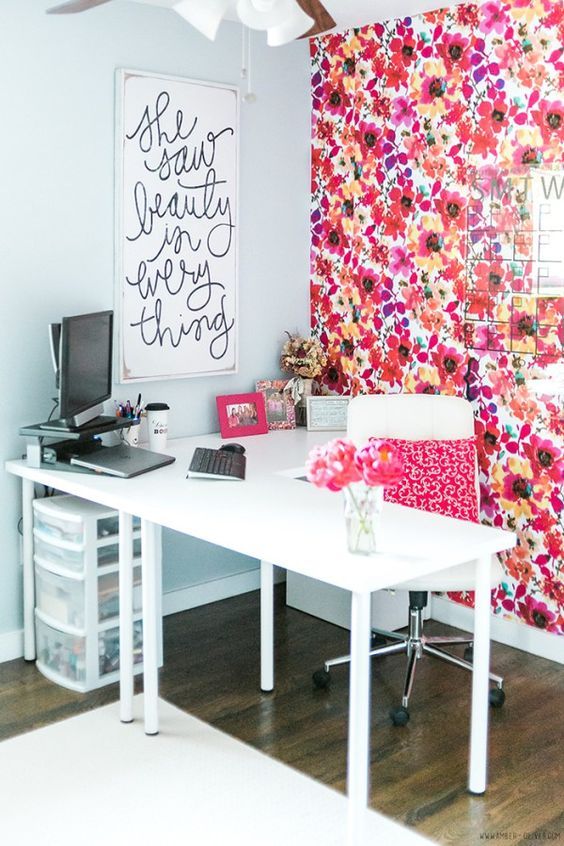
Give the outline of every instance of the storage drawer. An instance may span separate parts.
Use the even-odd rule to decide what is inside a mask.
[[[100,545],[97,550],[98,567],[101,567],[118,563],[119,559],[119,542],[115,542],[117,543]],[[141,538],[137,538],[133,540],[133,556],[138,558],[141,554]]]
[[[53,674],[60,676],[63,684],[65,679],[73,683],[84,684],[86,676],[85,645],[85,638],[64,633],[55,629],[43,622],[40,618],[36,615],[36,635],[37,659],[40,664]]]
[[[98,641],[99,647],[99,675],[103,676],[119,670],[119,628],[116,627],[99,633]],[[142,660],[142,620],[134,621],[133,632],[134,658],[134,664],[139,664]]]
[[[50,572],[39,565],[35,567],[36,582],[36,606],[40,612],[58,622],[79,629],[84,629],[85,623],[84,580],[70,578]]]
[[[119,518],[118,513],[110,516],[98,519],[97,524],[97,538],[104,538],[110,536],[119,534]]]
[[[102,575],[98,577],[98,616],[99,622],[103,622],[113,617],[117,617],[119,613],[119,576],[118,571]],[[141,609],[141,567],[139,566],[134,568],[133,575],[134,588],[133,589],[133,611],[138,613]]]
[[[52,564],[69,570],[78,573],[82,573],[84,569],[84,550],[78,546],[64,545],[48,539],[34,528],[34,548],[35,556],[47,565]]]
[[[52,513],[57,510],[52,508],[48,511],[48,506],[43,506],[41,501],[34,500],[33,504],[34,514],[34,527],[46,535],[50,536],[54,539],[66,541],[72,543],[81,544],[84,540],[84,524],[82,516],[64,512],[63,509],[58,509],[59,513]]]
[[[110,516],[98,519],[97,524],[97,535],[99,539],[119,534],[119,516],[117,513]],[[140,527],[140,518],[136,517],[132,517],[132,524],[134,529]]]

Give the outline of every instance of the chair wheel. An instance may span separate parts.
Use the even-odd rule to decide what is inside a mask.
[[[492,708],[501,708],[505,701],[505,694],[504,690],[496,687],[489,690],[489,703]]]
[[[325,669],[321,669],[314,672],[312,676],[313,683],[316,688],[320,689],[324,689],[329,687],[330,683],[330,674]]]
[[[471,662],[473,661],[473,646],[471,645],[465,648],[463,656],[464,660]]]
[[[370,648],[373,649],[382,646],[387,645],[388,641],[386,637],[376,632],[372,632],[370,640]]]
[[[402,706],[395,708],[390,711],[390,717],[394,725],[399,726],[405,726],[409,720],[409,712],[406,707]]]

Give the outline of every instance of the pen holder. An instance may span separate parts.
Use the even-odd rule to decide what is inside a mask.
[[[124,428],[122,431],[123,441],[131,446],[136,447],[139,443],[139,431],[140,427],[137,423],[128,428]]]

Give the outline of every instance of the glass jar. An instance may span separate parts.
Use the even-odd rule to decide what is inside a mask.
[[[362,482],[356,482],[343,489],[345,504],[344,508],[348,551],[355,554],[368,555],[375,553],[377,548],[378,530],[383,504],[384,486],[369,486]]]

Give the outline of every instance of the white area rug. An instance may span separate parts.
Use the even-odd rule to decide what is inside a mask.
[[[4,846],[139,846],[184,844],[192,846],[343,846],[346,842],[346,801],[343,795],[297,772],[160,700],[161,731],[157,737],[144,736],[142,720],[142,696],[135,697],[135,722],[129,726],[119,723],[117,703],[0,743],[0,843]],[[370,810],[366,813],[364,843],[376,846],[414,846],[430,842]]]

